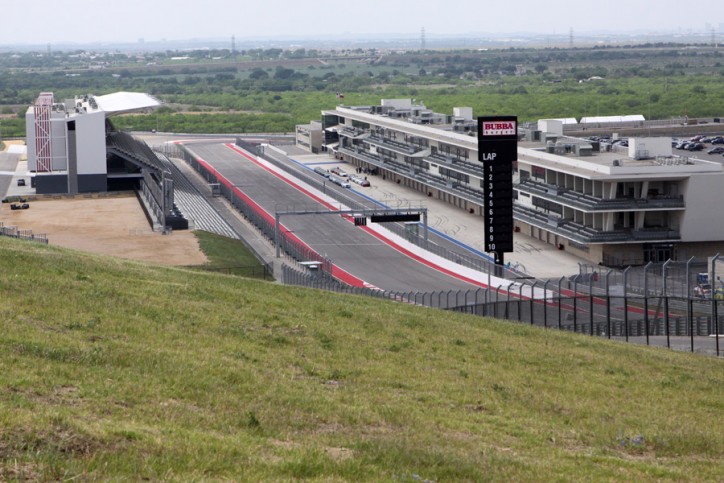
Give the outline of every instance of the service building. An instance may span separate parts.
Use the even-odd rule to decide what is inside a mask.
[[[618,266],[710,255],[724,249],[724,212],[719,201],[724,175],[722,163],[673,155],[670,138],[632,138],[626,147],[564,136],[562,120],[542,120],[519,128],[518,160],[512,164],[514,184],[514,230],[573,253],[594,263]],[[380,106],[342,106],[323,112],[315,137],[320,144],[313,149],[300,143],[305,149],[327,151],[329,155],[459,207],[473,215],[481,216],[485,194],[482,163],[478,162],[476,121],[470,108],[455,108],[452,116],[436,113],[409,99],[383,100]]]

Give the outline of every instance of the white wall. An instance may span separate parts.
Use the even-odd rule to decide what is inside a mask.
[[[105,132],[105,112],[98,111],[93,113],[84,114],[73,118],[76,122],[77,171],[78,175],[91,174],[106,174],[107,170],[106,157]]]
[[[683,183],[683,193],[686,204],[686,209],[682,217],[680,230],[682,242],[709,241],[724,241],[724,205],[720,199],[721,187],[724,183],[724,174],[717,174],[712,173],[703,175],[692,175],[689,180]]]
[[[412,106],[412,99],[381,99],[381,106],[388,106],[393,107],[397,109],[410,109]]]
[[[455,117],[459,117],[468,120],[472,120],[473,118],[473,111],[472,107],[454,107],[453,110],[453,114]]]
[[[36,154],[34,121],[35,119],[33,106],[30,106],[26,112],[26,139],[27,151],[28,171],[36,171],[37,167],[37,159]]]
[[[51,142],[52,146],[51,150],[52,154],[52,171],[64,171],[68,169],[67,156],[67,138],[65,113],[59,112],[53,112],[51,115]]]
[[[549,119],[542,119],[538,121],[538,130],[547,133],[561,135],[563,134],[563,122],[559,120]]]
[[[672,154],[671,137],[648,137],[644,138],[629,138],[629,158],[638,159],[637,152],[642,151],[648,151],[648,157],[665,156],[670,157]]]

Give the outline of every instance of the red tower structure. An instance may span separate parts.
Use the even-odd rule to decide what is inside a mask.
[[[39,95],[34,106],[35,128],[36,158],[36,172],[52,172],[52,152],[51,129],[51,122],[50,122],[53,104],[53,93],[49,92],[44,92]]]

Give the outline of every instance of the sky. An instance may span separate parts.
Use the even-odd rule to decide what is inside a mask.
[[[4,8],[0,28],[0,45],[69,43],[120,42],[232,38],[309,38],[332,35],[348,37],[385,34],[401,34],[419,37],[423,27],[429,39],[439,35],[479,33],[501,34],[521,32],[562,35],[600,31],[613,32],[646,31],[668,33],[711,32],[712,28],[724,39],[724,11],[719,0],[697,0],[693,10],[679,0],[577,0],[502,0],[498,2],[487,0],[360,0],[325,1],[263,0],[125,0],[121,1],[75,0],[31,0],[20,7]]]

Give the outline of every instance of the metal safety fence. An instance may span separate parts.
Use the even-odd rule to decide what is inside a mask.
[[[267,161],[324,193],[352,210],[362,210],[378,208],[380,204],[372,201],[364,202],[346,195],[342,192],[335,190],[326,190],[327,181],[318,174],[295,167],[295,162],[282,150],[270,145],[259,146],[237,138],[236,145],[249,152]],[[466,267],[480,271],[501,270],[506,278],[512,278],[524,276],[525,269],[521,266],[496,267],[492,261],[485,257],[472,255],[449,249],[426,238],[420,234],[420,222],[406,224],[398,223],[385,223],[384,227],[398,236],[441,257]],[[407,206],[404,208],[416,208],[413,206]]]
[[[586,335],[602,337],[615,340],[721,356],[720,340],[724,340],[724,300],[704,300],[655,294],[598,295],[593,291],[580,291],[574,282],[568,280],[544,284],[545,289],[535,292],[527,285],[516,283],[496,289],[486,289],[426,292],[398,292],[348,286],[316,274],[304,273],[283,265],[283,283],[342,293],[361,295],[481,316],[508,320],[546,328],[564,330]]]
[[[181,157],[204,177],[208,183],[214,183],[218,184],[219,195],[225,197],[237,211],[241,213],[270,243],[275,241],[275,220],[258,205],[239,190],[230,185],[221,182],[220,178],[204,164],[200,162],[194,154],[185,147],[182,147]],[[278,239],[280,247],[286,255],[299,262],[317,262],[321,271],[332,273],[332,264],[330,260],[317,253],[306,245],[291,232],[281,231]]]
[[[670,261],[659,266],[653,264],[618,272],[594,267],[582,266],[579,274],[557,280],[540,281],[523,279],[512,271],[510,285],[494,289],[424,292],[400,292],[348,286],[331,276],[332,263],[309,248],[293,235],[282,232],[280,238],[281,247],[290,258],[297,261],[317,261],[314,270],[301,271],[282,264],[282,283],[337,292],[369,296],[417,305],[515,321],[541,327],[552,328],[624,341],[721,356],[720,341],[724,332],[724,299],[692,297],[687,285],[702,269],[701,261],[691,260],[686,263]],[[182,157],[210,183],[219,183],[220,194],[228,199],[271,243],[274,239],[275,219],[233,186],[225,184],[215,173],[186,148],[182,148]]]
[[[3,222],[0,222],[0,236],[15,238],[20,240],[37,242],[48,245],[47,234],[34,234],[30,229],[19,229],[14,226],[5,226]]]

